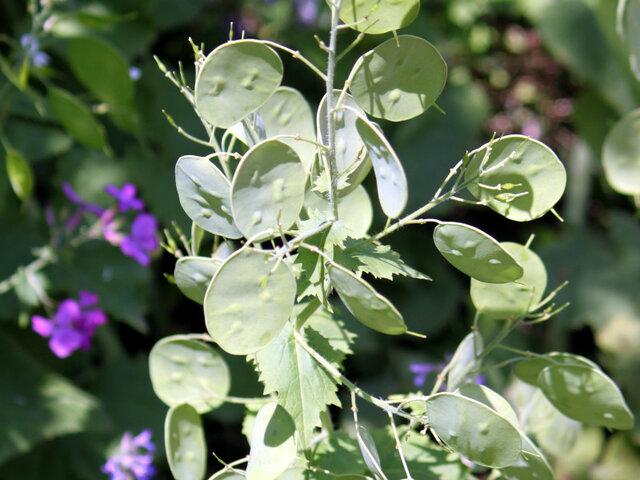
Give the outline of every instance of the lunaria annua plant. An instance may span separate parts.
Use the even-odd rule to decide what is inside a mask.
[[[516,375],[527,389],[525,411],[543,403],[548,411],[586,424],[618,429],[630,429],[634,420],[617,386],[591,360],[565,353],[535,354],[508,348],[514,355],[510,362],[484,362],[514,328],[546,321],[559,310],[552,302],[557,290],[547,293],[545,265],[528,245],[498,241],[474,226],[424,216],[441,202],[456,201],[485,206],[514,222],[532,221],[551,211],[564,192],[566,176],[562,163],[546,145],[518,134],[493,139],[459,159],[426,205],[407,215],[407,182],[401,161],[374,118],[398,122],[416,117],[435,104],[446,83],[447,65],[435,47],[420,37],[394,34],[416,18],[419,0],[393,1],[328,2],[331,13],[330,42],[320,44],[329,59],[324,73],[298,52],[268,40],[230,40],[206,55],[194,44],[196,77],[194,88],[158,61],[159,67],[192,104],[209,137],[201,141],[170,121],[183,135],[212,150],[208,156],[182,155],[174,167],[180,203],[193,222],[190,242],[184,241],[185,256],[171,239],[166,247],[176,255],[175,282],[184,295],[203,305],[207,334],[174,335],[157,342],[150,355],[150,375],[156,393],[170,408],[166,417],[165,448],[173,476],[180,480],[205,478],[208,455],[200,416],[227,402],[246,404],[245,430],[250,444],[250,456],[222,466],[210,479],[375,479],[470,478],[475,468],[508,479],[553,479],[549,464],[529,436],[529,426],[500,394],[476,382],[479,374],[514,363]],[[354,336],[332,306],[340,301],[356,320],[384,335],[409,335],[402,314],[365,276],[391,279],[398,274],[425,281],[431,278],[407,265],[382,239],[404,226],[434,224],[433,239],[436,248],[452,266],[471,277],[471,299],[477,311],[470,333],[463,339],[428,394],[396,395],[386,400],[361,390],[341,372]],[[395,33],[356,61],[343,85],[335,86],[337,36],[348,27],[367,34]],[[291,55],[315,72],[325,84],[326,96],[313,108],[298,91],[282,85],[283,66],[278,52]],[[254,365],[264,386],[264,399],[229,397],[230,373],[219,348],[228,354],[246,356]],[[334,430],[327,408],[340,403],[336,394],[339,386],[349,389],[355,426],[353,436]],[[356,398],[370,402],[389,416],[389,428],[370,432],[358,423]],[[374,174],[379,205],[388,219],[384,229],[371,234],[372,200],[360,183]],[[493,339],[483,339],[477,325],[481,317],[499,320],[503,328]],[[214,235],[214,252],[203,251],[205,235]]]

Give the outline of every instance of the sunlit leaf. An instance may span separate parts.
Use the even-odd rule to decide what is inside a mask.
[[[173,406],[168,412],[165,422],[165,448],[170,469],[175,480],[199,480],[204,478],[206,470],[207,456],[207,451],[201,419],[196,410],[190,405],[186,403]]]
[[[600,367],[597,364],[586,358],[581,356],[563,352],[551,352],[541,356],[537,356],[523,360],[517,363],[514,370],[515,375],[520,379],[529,384],[537,386],[538,378],[541,371],[548,366],[557,365],[567,365],[584,366],[597,369]]]
[[[421,38],[408,35],[402,35],[397,38],[391,38],[359,58],[353,68],[350,92],[361,107],[372,116],[398,122],[418,116],[429,108],[436,100],[444,88],[447,76],[447,66],[437,49],[429,42]]]
[[[231,203],[235,224],[247,239],[270,228],[275,232],[271,235],[265,234],[262,239],[276,235],[279,224],[283,230],[288,229],[297,219],[304,202],[306,176],[304,168],[296,152],[289,146],[277,140],[267,140],[257,144],[247,152],[235,171],[231,187]]]
[[[420,0],[343,0],[339,16],[344,23],[349,24],[355,30],[369,34],[380,34],[400,29],[410,24],[416,17],[419,11],[420,4]]]
[[[249,249],[242,249],[228,258],[214,276],[205,295],[204,308],[206,327],[212,338],[228,353],[242,355],[253,353],[263,348],[276,338],[291,316],[296,293],[296,280],[290,269],[284,262],[274,263],[265,254]]]
[[[330,265],[328,271],[331,281],[342,301],[355,318],[368,327],[383,333],[391,335],[398,335],[404,333],[407,328],[401,315],[388,299],[376,292],[371,285],[348,270],[338,265]]]
[[[266,404],[261,408],[256,417],[251,435],[251,446],[246,473],[247,480],[275,480],[283,473],[296,457],[295,426],[293,421],[285,409],[276,402]]]
[[[175,166],[175,176],[176,186],[181,206],[190,218],[202,228],[211,233],[234,239],[243,236],[236,227],[231,213],[230,186],[229,182],[218,168],[206,158],[188,155],[180,157]]]
[[[380,127],[370,122],[363,116],[356,121],[356,127],[369,155],[375,174],[379,200],[383,211],[388,217],[397,218],[402,212],[406,206],[408,198],[408,188],[406,176],[401,163],[393,148],[383,134]]]
[[[470,289],[471,299],[478,312],[487,317],[504,319],[521,317],[538,305],[541,300],[547,285],[547,274],[546,269],[542,261],[535,252],[520,244],[509,242],[502,242],[500,245],[516,260],[523,270],[523,275],[515,281],[501,284],[487,283],[472,278]]]
[[[29,163],[23,155],[19,151],[12,149],[8,149],[5,158],[7,172],[11,186],[16,196],[22,200],[24,200],[30,196],[34,186],[34,175]]]
[[[174,335],[160,340],[152,349],[149,358],[149,364],[150,376],[155,393],[168,407],[184,403],[188,403],[200,413],[205,413],[221,405],[230,388],[230,376],[228,368],[221,355],[203,341],[202,335],[195,334],[191,335]]]
[[[623,194],[634,195],[640,194],[640,108],[629,113],[619,120],[608,133],[603,146],[602,159],[606,179],[615,190]],[[638,9],[640,15],[640,6]]]
[[[195,98],[196,106],[203,118],[215,126],[227,128],[233,125],[265,104],[280,85],[283,73],[282,61],[275,51],[258,41],[252,40],[241,40],[226,43],[218,47],[208,55],[198,74],[195,86]]]
[[[566,173],[562,163],[551,149],[539,141],[520,135],[507,135],[487,144],[471,157],[464,178],[470,183],[467,188],[474,197],[487,204],[490,208],[513,221],[529,221],[539,218],[549,211],[560,200],[566,185]]]
[[[634,419],[619,389],[612,380],[598,369],[581,366],[552,365],[544,368],[538,376],[538,385],[550,402],[564,414],[585,424],[620,429],[629,429],[633,427]]]
[[[523,274],[523,269],[513,257],[494,239],[477,228],[462,223],[448,222],[441,222],[434,230],[433,236],[435,245],[446,260],[459,270],[468,275],[483,282],[496,283],[504,283],[519,279]]]
[[[501,468],[514,464],[520,455],[522,442],[519,432],[510,422],[490,408],[479,402],[457,394],[449,393],[441,393],[429,397],[426,402],[429,425],[440,439],[447,443],[450,448],[474,462],[488,467]]]

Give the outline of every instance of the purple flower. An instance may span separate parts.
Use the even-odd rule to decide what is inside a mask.
[[[50,57],[39,49],[39,41],[34,35],[30,34],[23,34],[20,39],[21,46],[25,49],[27,54],[31,59],[34,66],[39,67],[43,67],[49,64],[50,60]]]
[[[83,200],[73,189],[69,183],[66,182],[62,184],[62,189],[64,193],[71,202],[79,206],[81,211],[80,213],[87,211],[97,216],[101,216],[105,210],[101,207],[97,205],[91,204]]]
[[[143,266],[148,266],[150,262],[150,257],[149,253],[158,247],[158,241],[156,236],[157,226],[157,221],[153,215],[146,213],[140,213],[134,220],[131,229],[131,233],[123,237],[120,243],[120,248],[124,254],[134,259]]]
[[[118,207],[120,211],[135,210],[142,210],[144,207],[144,202],[136,197],[136,187],[130,183],[125,183],[120,190],[114,185],[106,185],[104,191],[118,200]]]
[[[318,15],[318,0],[294,0],[297,8],[297,16],[299,21],[305,26],[310,26],[315,23]]]
[[[101,309],[89,309],[98,303],[98,295],[87,291],[80,291],[79,296],[79,301],[72,299],[67,299],[60,303],[57,311],[52,319],[36,315],[32,317],[32,327],[35,332],[46,338],[50,338],[49,345],[54,354],[60,358],[66,358],[79,348],[85,351],[89,349],[91,338],[94,334],[96,329],[107,321],[107,317]]]
[[[414,376],[414,384],[418,387],[422,387],[426,380],[427,375],[432,372],[436,372],[441,370],[445,367],[444,363],[410,363],[410,369]]]
[[[155,476],[156,470],[152,463],[155,446],[151,441],[151,431],[146,429],[133,438],[131,432],[126,432],[123,436],[117,452],[109,458],[105,464],[101,467],[102,472],[110,475],[110,480],[147,480]]]

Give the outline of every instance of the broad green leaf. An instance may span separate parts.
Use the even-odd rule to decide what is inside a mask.
[[[199,480],[204,478],[206,472],[207,456],[207,449],[201,419],[197,412],[190,404],[185,403],[171,407],[167,414],[165,422],[165,448],[170,469],[175,480]]]
[[[420,4],[420,0],[343,0],[339,14],[340,18],[345,24],[349,24],[355,30],[369,34],[380,34],[400,29],[410,24],[416,17],[419,11]]]
[[[240,238],[242,235],[236,227],[231,212],[230,189],[229,181],[211,161],[206,158],[188,155],[180,157],[175,166],[175,176],[176,186],[181,206],[192,220],[202,228],[211,233],[234,239]]]
[[[523,269],[507,250],[494,239],[477,228],[462,223],[448,222],[441,222],[434,230],[433,237],[435,245],[446,260],[459,270],[473,278],[490,283],[506,283],[520,278],[523,274]]]
[[[537,254],[525,246],[510,242],[502,242],[500,245],[514,258],[523,269],[523,276],[516,281],[497,285],[480,281],[473,278],[471,280],[470,292],[472,301],[476,309],[485,317],[504,319],[513,317],[518,318],[523,316],[536,307],[541,300],[547,285],[547,273],[544,264]]]
[[[275,401],[267,404],[261,408],[256,417],[251,436],[251,445],[246,474],[247,480],[275,480],[282,474],[293,461],[296,455],[295,432],[295,424],[285,409]]]
[[[386,215],[391,218],[397,218],[402,212],[406,206],[408,198],[408,186],[406,176],[401,163],[393,148],[384,136],[379,126],[369,122],[364,116],[357,119],[356,127],[369,155],[375,173],[378,195],[381,207]]]
[[[553,480],[553,474],[548,463],[540,451],[519,428],[519,422],[516,414],[512,407],[506,399],[486,386],[473,383],[468,383],[461,386],[456,393],[460,394],[478,401],[489,407],[506,419],[517,429],[520,434],[522,443],[522,451],[517,461],[511,465],[501,470],[503,476],[509,480]]]
[[[578,366],[552,365],[543,369],[538,378],[538,386],[553,405],[566,415],[585,424],[620,429],[629,429],[633,427],[634,419],[619,389],[611,379],[599,370],[590,367]]]
[[[407,120],[422,114],[435,102],[444,88],[447,75],[447,66],[437,49],[429,42],[421,38],[408,35],[402,35],[396,38],[391,38],[365,54],[357,60],[350,75],[353,79],[349,90],[357,102],[369,115],[397,122]]]
[[[218,47],[208,55],[198,74],[195,86],[195,100],[196,106],[203,118],[214,126],[228,128],[259,108],[266,103],[280,85],[283,73],[282,61],[275,51],[258,41],[252,40],[229,41]]]
[[[320,414],[325,411],[328,405],[341,405],[336,395],[337,388],[336,380],[323,369],[294,339],[292,325],[286,325],[276,340],[255,354],[255,359],[260,375],[260,380],[265,386],[264,395],[277,393],[279,402],[293,419],[304,449],[310,448],[314,429],[321,425]],[[316,340],[312,346],[322,355],[330,358],[335,356],[332,346],[326,338],[323,345]],[[320,336],[315,329],[315,339]]]
[[[566,173],[562,163],[551,149],[539,141],[520,135],[508,135],[490,142],[480,149],[471,157],[465,175],[465,181],[469,182],[468,190],[477,199],[487,204],[490,208],[511,220],[522,222],[537,219],[549,211],[560,200],[566,185]]]
[[[338,217],[349,230],[351,238],[363,238],[367,233],[371,225],[373,218],[373,210],[370,198],[366,190],[359,184],[353,191],[343,196],[338,199]],[[332,213],[329,201],[317,194],[309,190],[305,195],[304,206],[308,213],[311,210],[317,210],[317,216],[321,216],[325,218],[332,218]]]
[[[537,356],[518,362],[515,367],[514,372],[517,377],[523,381],[531,385],[537,386],[538,378],[541,371],[548,366],[557,365],[566,365],[583,366],[596,369],[599,369],[599,366],[587,358],[577,355],[561,352],[551,352],[541,356]]]
[[[636,0],[618,0],[618,31],[626,41],[629,51],[629,60],[631,68],[637,79],[640,80],[640,35],[639,31],[640,21],[640,1]]]
[[[94,117],[86,106],[79,100],[64,90],[54,87],[49,87],[47,96],[48,102],[53,114],[70,136],[83,145],[91,148],[100,149],[104,148],[106,144],[105,132],[103,127]]]
[[[407,328],[401,315],[388,299],[376,292],[370,284],[357,276],[352,272],[335,264],[328,267],[328,271],[330,279],[342,301],[355,318],[368,327],[380,332],[391,335],[398,335],[406,332]]]
[[[481,465],[497,468],[503,468],[516,462],[520,455],[522,443],[519,432],[510,422],[487,406],[477,401],[452,393],[441,393],[429,397],[426,402],[429,425],[436,435],[455,451],[472,461]]]
[[[246,477],[244,471],[238,470],[234,470],[232,471],[223,469],[212,476],[207,480],[244,480]]]
[[[517,428],[519,422],[516,414],[512,407],[506,399],[486,386],[473,383],[467,383],[462,385],[454,392],[482,403],[495,411]]]
[[[292,135],[299,136],[302,140],[291,138],[279,138],[280,141],[292,147],[301,159],[306,171],[310,171],[316,148],[315,144],[304,140],[316,141],[316,135],[313,114],[309,105],[304,97],[299,91],[289,87],[279,87],[264,105],[257,110],[263,121],[266,137],[271,138],[281,135]],[[251,144],[244,131],[242,123],[238,123],[230,129],[234,135],[247,145]]]
[[[365,114],[352,96],[345,93],[340,105],[348,108],[338,109],[334,114],[335,129],[336,163],[338,174],[338,188],[340,195],[346,195],[362,183],[371,168],[371,164],[367,154],[366,148],[359,135],[356,126],[356,120]],[[327,98],[325,94],[320,103],[316,115],[316,124],[319,140],[328,145],[327,108]],[[315,189],[324,194],[328,193],[328,172],[320,168],[323,164],[319,157],[315,170],[321,169],[323,175],[315,183]],[[334,90],[334,103],[341,96],[341,90]]]
[[[415,279],[426,280],[431,280],[430,277],[410,267],[403,261],[398,253],[392,250],[390,246],[381,244],[376,244],[369,242],[359,245],[357,241],[351,240],[345,241],[345,248],[339,248],[334,250],[334,258],[336,262],[357,273],[369,273],[373,275],[377,278],[392,280],[394,275],[408,276]]]
[[[615,190],[622,194],[635,195],[640,194],[640,109],[636,109],[619,120],[608,133],[603,146],[602,159],[605,175],[608,182]],[[640,15],[640,6],[638,9]]]
[[[203,341],[203,336],[198,334],[190,335],[176,335],[165,338],[156,343],[149,356],[149,364],[150,376],[155,394],[169,407],[187,402],[196,409],[198,413],[205,413],[223,404],[230,387],[230,376],[228,368],[222,356]]]
[[[83,432],[104,432],[110,428],[110,424],[97,399],[74,385],[65,378],[44,368],[16,344],[6,332],[2,332],[0,340],[0,420],[2,434],[0,434],[0,464],[12,457],[30,450],[41,443],[61,436]]]
[[[478,368],[480,364],[476,359],[483,351],[483,340],[479,332],[471,332],[465,336],[457,348],[452,359],[447,379],[447,387],[450,391],[454,390],[468,378],[470,372]]]
[[[34,177],[33,172],[29,163],[23,155],[19,151],[12,149],[8,149],[5,156],[6,168],[10,183],[13,190],[17,197],[23,200],[27,199],[31,194],[34,184]]]
[[[356,436],[361,453],[365,463],[370,472],[373,473],[376,478],[380,478],[383,473],[380,464],[380,459],[375,442],[368,430],[363,425],[356,425]]]
[[[320,308],[308,319],[304,325],[304,332],[308,342],[317,351],[323,351],[323,356],[341,369],[342,363],[347,356],[353,354],[351,345],[357,335],[346,329],[343,321],[335,313],[331,314],[325,308]],[[299,304],[297,307],[300,311],[305,304]]]
[[[215,258],[187,256],[179,258],[175,265],[174,275],[175,281],[179,289],[185,296],[194,301],[201,304],[203,303],[206,291],[211,280],[221,265],[222,260]]]
[[[244,355],[256,352],[267,345],[277,337],[291,316],[296,293],[296,283],[294,275],[285,263],[269,261],[268,255],[248,248],[237,251],[224,262],[213,278],[205,295],[204,308],[206,327],[212,338],[227,352],[236,355]]]
[[[130,77],[127,62],[113,46],[103,40],[93,37],[77,37],[69,40],[67,53],[67,57],[71,70],[78,79],[95,97],[104,102],[117,105],[130,103],[133,95],[133,82]]]
[[[525,411],[529,414],[523,417],[525,430],[534,435],[538,444],[547,452],[568,452],[572,450],[577,441],[582,435],[583,429],[581,423],[568,417],[561,412],[549,402],[540,389],[536,388],[528,398],[529,400],[524,406]]]
[[[277,140],[267,140],[257,144],[247,152],[235,171],[231,187],[231,203],[234,219],[239,230],[247,239],[270,228],[274,231],[273,236],[277,234],[279,225],[285,231],[295,222],[303,205],[306,180],[305,170],[296,152],[289,146]],[[259,237],[263,239],[271,235],[265,234]]]

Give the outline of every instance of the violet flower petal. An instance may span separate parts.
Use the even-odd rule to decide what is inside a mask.
[[[42,316],[34,315],[32,318],[32,329],[42,337],[49,337],[52,335],[54,328],[54,324],[48,319]]]
[[[66,328],[59,328],[54,331],[50,341],[49,345],[54,354],[60,358],[66,358],[72,353],[80,347],[83,341],[83,335],[72,328]]]

